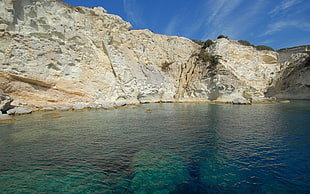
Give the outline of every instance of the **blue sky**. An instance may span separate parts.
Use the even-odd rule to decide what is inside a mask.
[[[231,39],[240,40],[246,40],[256,45],[267,45],[277,49],[301,45],[310,44],[310,0],[64,0],[64,2],[74,6],[81,6],[93,7],[100,6],[105,8],[109,13],[118,15],[133,25],[133,29],[149,29],[156,33],[181,36],[191,39],[205,40],[210,39],[216,39],[218,35],[222,34],[227,36]]]

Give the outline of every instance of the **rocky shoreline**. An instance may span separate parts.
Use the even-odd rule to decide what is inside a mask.
[[[16,116],[30,114],[34,112],[41,112],[64,111],[78,111],[96,109],[113,109],[124,108],[143,104],[147,104],[149,103],[129,104],[124,104],[120,106],[112,106],[94,105],[78,104],[74,106],[66,106],[68,105],[60,106],[42,107],[16,106],[11,104],[14,104],[14,99],[5,94],[0,90],[0,99],[1,97],[0,106],[0,121],[15,121],[14,117]],[[183,101],[175,102],[171,101],[167,102],[150,102],[153,103],[191,103],[223,104],[247,105],[258,104],[265,104],[286,103],[290,103],[290,101],[281,99],[271,98],[265,98],[258,101],[250,101],[238,98],[231,102],[217,101]]]

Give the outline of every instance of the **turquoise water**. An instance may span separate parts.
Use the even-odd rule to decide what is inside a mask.
[[[0,123],[0,193],[282,193],[310,193],[310,101],[297,101],[290,104],[277,104],[242,106],[236,105],[182,104],[149,104],[114,110],[96,110],[69,112],[46,112],[17,117],[15,122],[9,123]]]

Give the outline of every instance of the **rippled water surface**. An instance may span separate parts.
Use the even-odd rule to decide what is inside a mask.
[[[11,123],[0,123],[0,193],[310,193],[310,102],[298,101],[290,104],[276,104],[243,106],[233,105],[185,104],[150,104],[114,110],[97,110],[70,112],[47,112],[18,117],[16,121]]]

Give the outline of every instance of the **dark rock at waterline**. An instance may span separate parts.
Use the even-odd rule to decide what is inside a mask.
[[[3,113],[7,113],[5,112],[11,108],[11,103],[13,100],[13,98],[12,98],[6,94],[1,90],[0,91],[0,111]]]

